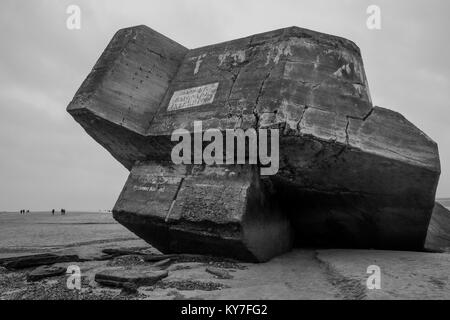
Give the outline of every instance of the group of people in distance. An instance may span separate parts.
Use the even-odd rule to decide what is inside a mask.
[[[66,210],[65,209],[61,209],[60,211],[61,215],[65,215],[66,214]],[[56,214],[55,213],[55,209],[52,209],[52,215]]]
[[[24,214],[28,213],[26,214],[30,213],[30,210],[26,210],[22,209],[21,211],[20,209],[20,214]],[[65,215],[66,214],[66,210],[65,209],[61,209],[60,211],[61,215]],[[52,215],[55,215],[55,211],[56,213],[55,209],[52,209]]]

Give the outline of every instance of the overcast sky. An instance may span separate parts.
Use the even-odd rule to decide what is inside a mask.
[[[374,104],[400,112],[439,143],[442,171],[437,197],[450,197],[450,64],[449,23],[450,1],[444,0],[364,1],[360,0],[296,1],[198,0],[194,1],[104,0],[79,1],[43,0],[1,0],[0,31],[2,44],[0,58],[0,210],[46,210],[63,207],[70,210],[96,210],[112,208],[129,173],[83,130],[65,111],[66,106],[115,32],[120,28],[144,24],[189,48],[193,48],[294,25],[351,39],[361,48]],[[381,7],[382,30],[369,30],[366,26],[367,8],[371,3]],[[71,3],[81,7],[81,30],[68,30],[66,9]]]

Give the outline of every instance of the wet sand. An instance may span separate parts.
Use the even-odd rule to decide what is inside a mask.
[[[55,252],[77,252],[81,253],[85,250],[90,251],[89,247],[107,246],[116,246],[125,242],[124,246],[128,246],[134,241],[133,245],[146,245],[145,243],[114,220],[111,213],[75,212],[68,212],[63,217],[59,212],[54,215],[50,212],[33,212],[28,214],[22,215],[18,213],[0,213],[0,258],[12,256],[36,253]]]

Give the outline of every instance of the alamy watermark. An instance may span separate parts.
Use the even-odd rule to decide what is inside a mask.
[[[371,5],[367,7],[366,13],[370,15],[367,19],[366,24],[368,29],[371,30],[381,30],[381,10],[379,6],[375,5]]]
[[[69,290],[81,290],[81,271],[79,266],[75,265],[69,265],[67,269],[66,273],[69,274],[68,279],[67,277],[66,285]]]
[[[172,150],[171,157],[173,164],[194,164],[219,165],[246,164],[261,165],[260,172],[263,176],[274,175],[278,172],[279,166],[279,129],[258,129],[250,128],[245,130],[241,129],[225,129],[225,140],[221,130],[217,129],[208,129],[203,132],[202,121],[194,121],[193,144],[191,134],[187,129],[178,129],[173,132],[170,140],[179,142]],[[204,149],[203,142],[210,142]],[[248,146],[248,152],[246,152],[246,146]],[[224,148],[224,139],[225,141],[225,151]]]
[[[366,282],[366,285],[369,290],[380,289],[381,289],[381,270],[379,266],[375,265],[369,265],[367,269],[367,273],[370,274]]]
[[[66,21],[66,25],[67,29],[72,30],[77,30],[81,29],[81,10],[79,6],[77,5],[69,5],[66,10],[66,13],[69,15]]]

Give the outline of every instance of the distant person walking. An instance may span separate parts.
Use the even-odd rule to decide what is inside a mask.
[[[52,215],[56,214],[55,213],[55,209],[52,209]]]

